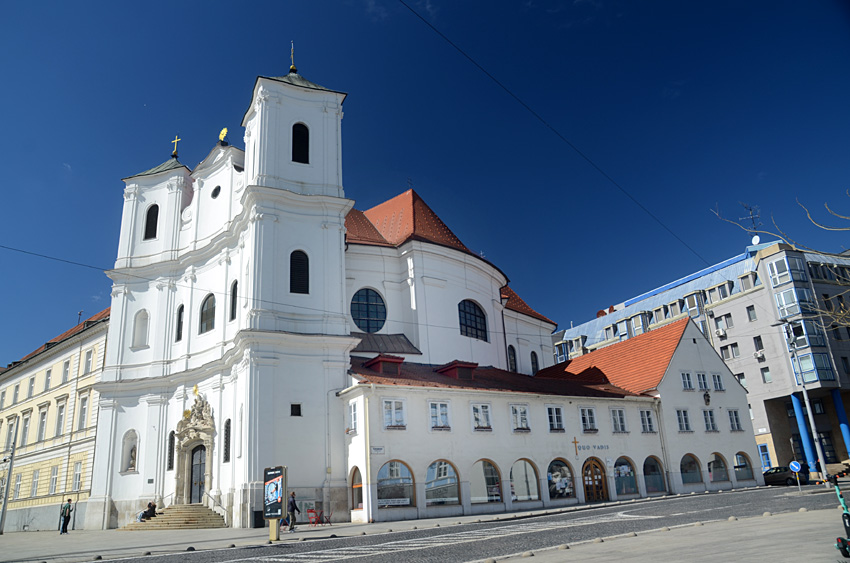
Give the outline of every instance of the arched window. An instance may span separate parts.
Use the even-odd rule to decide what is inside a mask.
[[[356,466],[353,470],[351,479],[352,489],[351,508],[354,510],[361,510],[363,507],[363,489],[361,473]]]
[[[299,250],[291,253],[290,260],[290,293],[309,294],[309,260],[307,254]]]
[[[656,458],[650,456],[645,459],[643,466],[643,470],[646,488],[647,493],[663,492],[666,491],[666,487],[663,472],[660,464]]]
[[[508,370],[512,372],[517,372],[517,365],[515,348],[511,344],[508,347]]]
[[[215,318],[215,295],[209,294],[202,302],[200,313],[199,335],[213,330]]]
[[[748,480],[753,480],[753,473],[752,466],[747,455],[741,452],[736,454],[736,462],[734,467],[735,477],[737,481]]]
[[[407,465],[400,461],[390,461],[383,465],[377,475],[377,498],[378,508],[407,507],[415,506],[414,480],[412,474]]]
[[[125,434],[123,439],[122,458],[121,469],[125,472],[132,472],[137,471],[138,437],[134,430],[128,430]]]
[[[302,123],[296,123],[292,128],[292,161],[300,163],[309,164],[309,131],[306,125]]]
[[[426,474],[425,492],[426,496],[426,506],[454,504],[459,504],[459,499],[458,476],[453,466],[446,461],[440,461],[432,463],[428,468]]]
[[[536,470],[530,462],[524,459],[520,459],[514,463],[511,469],[510,476],[512,495],[512,501],[524,501],[539,500],[539,495],[537,475]]]
[[[616,462],[614,469],[615,483],[617,495],[627,495],[638,494],[638,492],[635,469],[630,460],[624,457],[619,457]]]
[[[531,364],[532,374],[536,374],[539,369],[538,357],[536,353],[537,352],[532,351],[530,355],[531,360]]]
[[[134,320],[134,329],[132,343],[133,348],[139,348],[147,346],[148,329],[149,319],[148,313],[144,309],[136,313]]]
[[[459,316],[460,331],[462,335],[486,341],[488,341],[486,318],[482,309],[475,303],[469,300],[465,300],[460,302],[458,306]]]
[[[222,459],[223,463],[230,462],[231,442],[231,419],[226,419],[224,426],[224,430],[222,452]]]
[[[729,481],[729,477],[726,463],[722,456],[716,453],[713,453],[708,463],[709,478],[710,482],[720,482]]]
[[[175,439],[175,432],[171,431],[168,438],[167,455],[167,470],[173,470],[174,468]]]
[[[238,294],[238,282],[234,281],[231,287],[230,304],[230,311],[229,320],[235,320],[237,312]]]
[[[158,213],[158,205],[154,204],[147,209],[146,217],[143,240],[155,239],[157,235]]]
[[[702,477],[698,461],[692,454],[685,454],[680,463],[680,470],[683,484],[694,483],[702,483]]]
[[[386,318],[386,308],[385,303],[381,296],[374,290],[368,288],[364,288],[357,291],[353,297],[351,303],[351,315],[354,322],[357,327],[367,333],[373,333],[377,332],[384,326]]]
[[[498,471],[495,465],[491,462],[487,460],[479,460],[473,465],[472,472],[470,476],[470,494],[472,503],[502,502],[501,485],[501,479]]]
[[[178,308],[176,317],[175,338],[175,342],[178,342],[182,340],[183,331],[184,313],[184,306],[181,304]]]
[[[549,464],[547,478],[549,485],[549,493],[550,499],[563,498],[575,498],[575,493],[572,472],[568,464],[560,459],[555,459]]]

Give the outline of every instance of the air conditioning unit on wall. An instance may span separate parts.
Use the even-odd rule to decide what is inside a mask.
[[[764,351],[762,350],[757,350],[753,355],[755,359],[759,360],[763,360],[765,357]]]
[[[716,329],[715,332],[716,336],[721,337],[725,337],[726,335],[726,330],[724,329]]]

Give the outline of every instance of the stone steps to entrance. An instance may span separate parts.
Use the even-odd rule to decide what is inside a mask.
[[[163,529],[191,529],[222,528],[226,527],[224,518],[212,510],[200,504],[191,504],[189,505],[173,505],[168,507],[163,511],[157,513],[157,517],[141,522],[132,522],[120,529],[129,531]]]

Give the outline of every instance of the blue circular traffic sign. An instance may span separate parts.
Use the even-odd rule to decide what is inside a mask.
[[[799,472],[801,468],[801,464],[796,461],[792,461],[789,465],[790,469],[794,472]]]

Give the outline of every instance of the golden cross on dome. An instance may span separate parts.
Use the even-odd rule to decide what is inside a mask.
[[[177,136],[179,135],[175,135],[175,140],[171,141],[174,145],[174,149],[172,155],[172,156],[176,158],[177,156],[177,144],[181,139]]]

